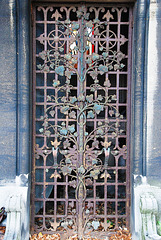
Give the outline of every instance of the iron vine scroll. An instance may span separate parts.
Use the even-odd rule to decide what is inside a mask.
[[[65,11],[67,17],[65,21],[61,21],[62,15],[56,10],[52,17],[56,22],[55,29],[49,32],[48,36],[40,35],[37,39],[40,43],[44,44],[44,40],[48,42],[49,48],[39,53],[39,58],[44,62],[36,66],[40,71],[48,73],[52,71],[56,76],[65,77],[65,83],[63,83],[56,77],[53,80],[53,89],[57,94],[58,98],[54,94],[48,95],[46,100],[48,104],[45,114],[42,118],[43,122],[43,127],[39,129],[39,132],[48,138],[52,146],[52,150],[54,161],[54,173],[49,177],[54,179],[61,178],[61,173],[65,176],[70,176],[69,185],[75,189],[75,196],[78,206],[77,211],[71,204],[71,215],[66,217],[59,223],[52,223],[52,228],[55,232],[59,224],[66,231],[70,231],[77,232],[79,239],[82,239],[84,234],[97,229],[101,226],[106,232],[109,226],[108,221],[100,222],[96,215],[91,214],[91,204],[85,207],[85,203],[87,191],[87,186],[92,185],[94,180],[97,180],[99,175],[101,174],[100,178],[106,179],[111,177],[107,170],[109,153],[111,144],[107,137],[109,133],[115,138],[122,133],[119,122],[123,117],[115,105],[117,99],[115,95],[109,95],[109,90],[111,85],[110,80],[106,77],[103,85],[99,84],[98,76],[105,76],[111,70],[117,71],[123,69],[125,65],[122,62],[125,56],[121,51],[114,51],[113,47],[115,43],[112,39],[117,38],[114,32],[108,30],[108,47],[101,39],[107,39],[106,34],[109,22],[113,17],[109,10],[103,17],[104,21],[99,20],[99,13],[105,12],[104,8],[98,8],[90,7],[87,13],[87,7],[83,6],[76,9],[75,7],[67,8],[61,7],[60,12]],[[108,110],[108,116],[116,120],[112,125],[107,116],[103,121],[98,121],[96,126],[90,133],[86,129],[86,124],[87,120],[93,119],[98,115],[106,109]],[[60,113],[72,121],[77,122],[77,125],[73,123],[66,125],[65,121],[55,124],[50,120],[55,119],[56,108],[60,108]],[[74,74],[77,79],[78,85],[77,95],[73,96],[71,93],[73,86],[70,81]],[[88,74],[93,82],[89,87],[89,94],[86,94],[84,84]],[[99,49],[89,54],[89,48],[95,44],[95,38],[97,38]],[[71,21],[69,16],[71,11],[76,12],[78,21]],[[128,40],[122,35],[118,41],[121,46]],[[55,160],[58,152],[64,156],[59,163]],[[89,19],[90,11],[95,13],[95,19]],[[111,153],[116,156],[119,150],[114,148]],[[126,155],[126,146],[123,146],[122,152]],[[64,39],[68,39],[69,45],[67,48]],[[103,153],[105,157],[104,163],[100,157]],[[102,94],[95,94],[98,90]],[[39,152],[37,151],[37,157],[39,157]],[[126,8],[119,11],[126,11]],[[51,136],[54,131],[54,138]]]

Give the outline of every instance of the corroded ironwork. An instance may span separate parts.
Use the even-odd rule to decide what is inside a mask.
[[[108,231],[118,226],[118,215],[128,216],[128,212],[118,213],[122,208],[127,209],[128,200],[126,186],[127,171],[128,164],[126,164],[127,154],[126,137],[127,139],[126,128],[127,116],[125,112],[127,103],[127,67],[125,63],[128,58],[126,45],[128,41],[128,27],[125,32],[127,36],[121,35],[121,24],[129,27],[129,11],[125,8],[89,7],[82,6],[74,7],[46,7],[38,6],[37,11],[36,22],[37,26],[35,38],[38,44],[35,49],[36,61],[35,67],[37,78],[35,83],[37,92],[35,115],[37,121],[35,153],[36,159],[34,166],[33,184],[34,202],[33,207],[35,223],[35,228],[40,231],[64,231],[70,234],[77,233],[80,239],[91,231]],[[124,76],[122,88],[118,77],[120,73]],[[112,74],[117,76],[116,80],[109,81]],[[124,12],[126,21],[121,20]],[[121,222],[125,220],[120,216]],[[110,208],[112,213],[108,214]]]

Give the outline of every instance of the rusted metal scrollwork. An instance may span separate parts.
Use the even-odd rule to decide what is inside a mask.
[[[117,178],[120,170],[124,171],[125,167],[118,168],[119,156],[126,160],[127,147],[123,144],[119,146],[119,137],[123,135],[126,139],[126,128],[121,129],[122,122],[126,122],[126,118],[121,112],[119,108],[119,102],[117,94],[110,93],[111,83],[107,75],[111,72],[126,72],[124,59],[127,59],[127,53],[121,52],[121,46],[128,42],[127,37],[120,33],[120,30],[113,31],[110,27],[110,21],[117,17],[117,24],[121,22],[122,11],[129,14],[126,8],[87,7],[83,6],[75,7],[61,7],[55,8],[51,6],[47,8],[43,7],[37,7],[37,17],[39,12],[43,15],[42,20],[37,20],[36,23],[43,24],[44,33],[37,33],[35,37],[39,47],[42,51],[37,50],[36,54],[37,62],[35,66],[37,74],[44,76],[44,83],[43,87],[35,87],[39,90],[43,90],[43,96],[40,95],[44,100],[37,106],[43,106],[43,114],[36,114],[38,120],[37,143],[35,149],[36,161],[42,158],[44,159],[42,165],[35,166],[35,180],[34,184],[35,204],[35,218],[37,222],[37,230],[42,231],[63,231],[71,233],[77,233],[79,238],[82,239],[84,235],[92,231],[108,231],[112,224],[107,215],[108,202],[107,198],[110,187],[111,171],[109,171],[109,156],[111,155],[117,159],[117,166],[113,168],[113,172],[117,170]],[[97,188],[101,186],[103,196],[104,214],[100,213],[98,214],[96,210],[96,201],[99,202],[97,195]],[[52,84],[48,88],[48,76],[52,76]],[[63,204],[63,213],[59,214],[59,209]],[[40,137],[44,140],[42,147],[40,143]],[[42,179],[39,170],[43,170]],[[115,193],[116,202],[119,194]],[[116,206],[113,214],[118,211]],[[48,164],[49,157],[52,164]],[[124,177],[124,186],[126,181],[126,177]],[[88,196],[90,190],[92,197]],[[42,194],[39,190],[42,186]],[[74,192],[71,199],[71,192]],[[38,190],[35,188],[39,186]]]

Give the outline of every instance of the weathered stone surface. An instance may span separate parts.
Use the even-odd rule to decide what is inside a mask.
[[[160,55],[161,43],[161,0],[157,1],[153,1],[150,5],[149,14],[149,23],[148,46],[148,62],[147,69],[148,67],[147,74],[147,128],[146,126],[147,132],[147,144],[146,142],[147,148],[146,160],[147,166],[147,176],[150,182],[154,185],[161,186],[161,182],[159,181],[160,177],[161,163],[161,109],[161,96],[160,83],[161,61],[161,53]]]
[[[0,144],[1,148],[0,153],[0,179],[8,178],[9,179],[16,177],[16,103],[17,98],[16,93],[16,33],[16,6],[15,1],[8,1],[2,0],[0,6],[0,41],[1,49],[0,60],[1,64],[0,71],[0,134]]]
[[[142,182],[140,185],[136,185],[134,188],[134,210],[135,208],[134,215],[134,219],[133,226],[135,231],[133,233],[133,239],[140,240],[147,240],[151,239],[156,240],[161,238],[157,233],[157,229],[156,224],[157,226],[157,220],[160,220],[161,212],[160,205],[161,207],[161,201],[160,197],[161,193],[161,188],[157,187],[151,186],[147,183],[147,179],[146,177],[142,177]],[[136,178],[138,176],[135,176],[135,180]]]
[[[29,196],[27,180],[28,180],[28,176],[24,175],[22,175],[18,177],[17,176],[16,181],[8,183],[2,184],[0,187],[0,206],[4,206],[7,213],[6,231],[5,234],[4,240],[28,240],[29,238],[29,208],[30,210],[29,203]]]

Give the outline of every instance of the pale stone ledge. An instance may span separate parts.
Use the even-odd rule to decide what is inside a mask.
[[[29,197],[27,180],[27,176],[25,175],[19,175],[21,176],[17,177],[15,181],[8,183],[6,182],[0,185],[0,206],[5,207],[7,214],[6,232],[5,233],[4,240],[28,240],[29,238],[29,205],[28,207],[29,201]]]
[[[161,236],[158,235],[157,230],[157,220],[161,220],[161,188],[153,186],[151,186],[146,182],[146,178],[144,176],[142,179],[142,183],[139,185],[134,187],[134,210],[135,220],[134,224],[135,232],[133,240],[161,240]]]

